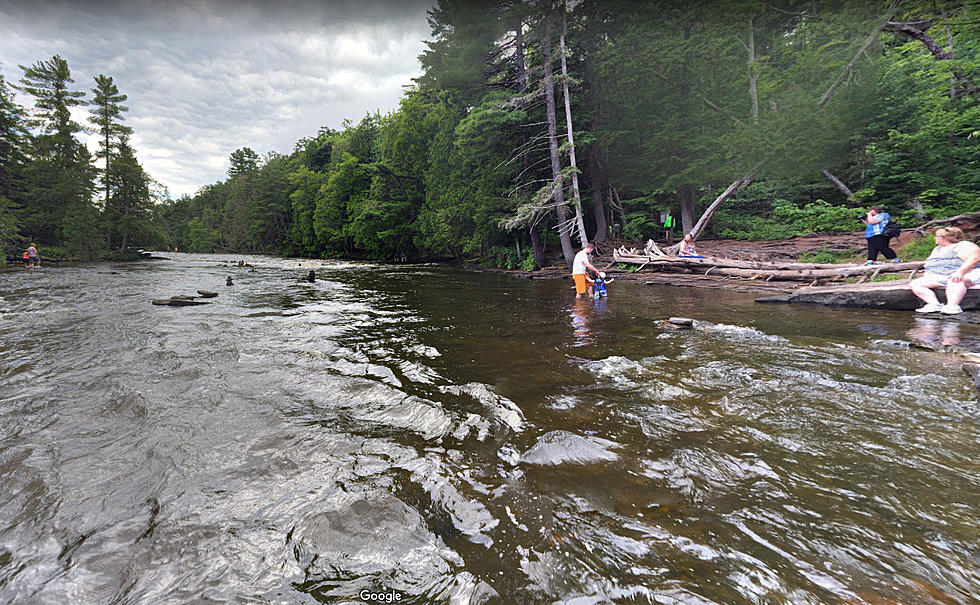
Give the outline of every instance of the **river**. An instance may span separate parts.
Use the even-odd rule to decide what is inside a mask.
[[[917,340],[980,350],[980,326],[900,312],[755,304],[751,295],[613,281],[607,300],[574,302],[570,281],[530,280],[445,267],[287,260],[266,257],[171,254],[172,260],[0,272],[0,603],[568,603],[748,603],[975,603],[980,590],[980,432],[976,394],[954,356],[909,348]],[[220,292],[208,305],[179,308],[151,306],[150,300],[202,289]],[[660,321],[675,314],[697,319],[695,330],[673,330]],[[318,274],[315,284],[299,280],[311,268]]]

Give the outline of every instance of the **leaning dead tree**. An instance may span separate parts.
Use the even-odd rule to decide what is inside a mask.
[[[702,215],[693,228],[691,232],[693,239],[697,239],[706,226],[708,222],[721,204],[731,196],[737,190],[750,184],[763,164],[762,161],[753,167],[746,175],[734,182],[712,202]],[[666,249],[668,252],[676,254],[680,249],[680,242]]]
[[[953,225],[961,223],[980,223],[980,212],[973,212],[971,213],[966,213],[955,216],[937,220],[930,221],[921,225],[914,229],[914,234],[923,235],[927,229],[938,227],[944,225]]]

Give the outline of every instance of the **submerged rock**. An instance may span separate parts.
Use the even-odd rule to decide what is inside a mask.
[[[618,455],[608,449],[617,445],[615,442],[599,438],[582,436],[561,430],[547,433],[538,439],[537,443],[521,456],[521,461],[528,464],[545,465],[559,465],[564,463],[585,464],[618,460]]]
[[[361,589],[380,586],[411,594],[419,594],[452,574],[453,567],[461,565],[463,560],[428,529],[425,522],[418,512],[396,497],[386,494],[341,495],[326,503],[326,510],[303,519],[290,533],[288,539],[298,563],[304,571],[308,583],[322,586],[330,596],[353,596]]]
[[[961,367],[971,378],[973,380],[977,393],[978,402],[980,402],[980,365],[973,363],[964,363]]]

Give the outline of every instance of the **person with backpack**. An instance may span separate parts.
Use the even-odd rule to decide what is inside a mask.
[[[883,211],[881,206],[872,206],[868,211],[865,217],[860,220],[866,224],[865,235],[867,242],[867,261],[864,265],[872,265],[876,262],[879,252],[893,263],[901,262],[895,251],[890,248],[890,240],[899,235],[900,231],[897,224],[891,218],[890,214]]]

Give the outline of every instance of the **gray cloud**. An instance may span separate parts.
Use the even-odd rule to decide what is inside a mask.
[[[128,94],[126,123],[135,129],[133,141],[143,166],[175,195],[194,192],[201,186],[224,178],[230,152],[247,145],[261,154],[271,150],[288,154],[299,137],[314,135],[320,126],[339,128],[345,117],[357,121],[368,112],[395,109],[403,87],[419,74],[418,57],[429,34],[425,13],[433,0],[383,1],[286,2],[274,7],[262,2],[171,2],[129,1],[86,3],[0,0],[0,71],[12,83],[23,75],[17,65],[30,65],[58,53],[69,62],[77,89],[91,90],[95,74],[111,75],[122,93]]]

